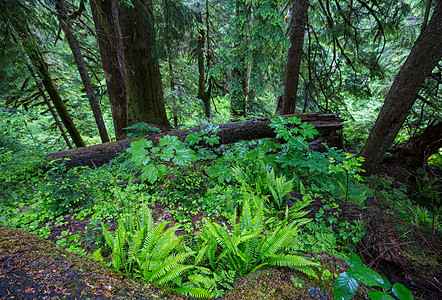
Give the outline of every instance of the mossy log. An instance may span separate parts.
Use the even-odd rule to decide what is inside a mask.
[[[129,147],[131,142],[138,140],[143,138],[152,142],[154,146],[158,145],[159,139],[166,135],[176,136],[183,142],[189,133],[202,131],[205,127],[196,128],[166,132],[143,137],[123,140],[85,147],[67,150],[48,154],[47,157],[51,160],[65,160],[66,166],[69,168],[76,166],[99,166],[107,163],[119,153],[123,152]],[[244,140],[251,140],[265,138],[274,138],[275,134],[272,128],[268,126],[272,120],[269,118],[236,122],[219,125],[221,132],[217,134],[220,138],[220,144],[229,144]],[[342,135],[343,121],[335,114],[326,114],[311,113],[307,114],[295,115],[303,120],[301,121],[313,124],[318,131],[321,142],[325,142],[328,146],[342,148]]]

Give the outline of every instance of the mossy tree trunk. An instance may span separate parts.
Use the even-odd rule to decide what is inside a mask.
[[[283,100],[282,111],[282,115],[295,113],[299,78],[299,74],[304,41],[305,29],[307,23],[309,0],[293,0],[291,12],[290,29],[290,39],[291,45],[288,52],[286,73],[285,78],[284,95]]]
[[[119,4],[120,23],[123,39],[123,49],[125,65],[126,83],[127,119],[128,125],[132,125],[140,122],[144,122],[156,125],[162,129],[167,129],[171,127],[167,117],[165,106],[161,77],[155,43],[155,32],[153,16],[153,5],[151,0],[132,0],[132,8],[123,3]]]
[[[206,32],[204,29],[200,29],[199,31],[197,51],[198,71],[198,87],[197,98],[203,102],[204,110],[204,114],[207,121],[211,122],[212,115],[211,108],[211,102],[210,104],[211,96],[211,89],[212,87],[209,78],[209,83],[206,88],[207,83],[205,73],[205,60],[204,56],[205,56],[204,50],[205,48]],[[209,62],[210,57],[207,57],[207,62]],[[207,49],[209,54],[210,49]]]
[[[142,138],[132,139],[97,145],[88,147],[82,150],[76,149],[49,154],[47,157],[52,160],[61,160],[70,159],[65,162],[67,167],[71,167],[83,165],[98,166],[107,163],[116,156],[116,154],[124,151],[129,147],[131,142]],[[253,120],[229,123],[219,125],[221,132],[217,134],[219,136],[221,144],[229,144],[244,140],[249,140],[265,138],[274,138],[276,135],[273,129],[269,126],[271,119],[260,119],[258,120]],[[312,113],[308,114],[295,115],[303,121],[314,125],[319,132],[320,138],[311,144],[313,146],[324,142],[331,147],[342,147],[342,135],[341,131],[343,127],[342,121],[337,115],[331,114],[316,114]],[[198,132],[206,127],[200,127],[187,130],[181,130],[142,137],[152,142],[153,146],[158,146],[160,139],[166,135],[177,136],[180,140],[184,141],[189,134],[193,132]]]
[[[90,0],[90,4],[96,30],[96,34],[100,50],[102,66],[104,71],[106,83],[112,114],[115,132],[116,140],[126,139],[126,133],[124,129],[127,125],[126,101],[125,80],[125,70],[123,56],[123,47],[116,0]]]

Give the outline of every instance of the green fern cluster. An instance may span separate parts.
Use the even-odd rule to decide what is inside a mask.
[[[222,269],[226,268],[230,270],[234,270],[238,275],[244,275],[266,266],[280,266],[293,268],[310,276],[316,276],[311,267],[320,265],[314,262],[297,255],[284,255],[283,250],[292,240],[297,233],[299,225],[294,222],[286,226],[279,226],[266,232],[266,227],[264,221],[264,205],[262,200],[252,211],[249,198],[245,197],[243,203],[241,215],[237,223],[237,213],[235,212],[231,220],[232,230],[206,219],[204,220],[205,224],[202,236],[204,242],[196,259],[196,263],[205,259],[207,260],[213,270]]]
[[[186,265],[182,263],[190,256],[195,254],[180,244],[182,237],[178,237],[175,233],[179,226],[175,226],[165,229],[169,222],[163,222],[155,225],[151,212],[148,208],[144,207],[141,219],[139,217],[127,214],[120,218],[118,224],[118,229],[114,232],[109,231],[102,225],[106,242],[112,250],[112,263],[115,268],[129,274],[134,273],[141,277],[144,281],[157,283],[162,285],[166,284],[180,276],[184,271],[194,267],[191,265]]]
[[[267,223],[277,223],[282,219],[284,220],[286,224],[294,221],[306,223],[310,220],[302,219],[308,212],[303,210],[312,202],[312,198],[308,196],[301,181],[300,186],[300,191],[304,196],[302,201],[298,201],[289,207],[287,203],[287,194],[294,190],[294,180],[289,180],[283,175],[277,176],[273,168],[269,168],[261,159],[256,166],[246,168],[234,167],[233,172],[234,177],[241,185],[240,189],[243,196],[253,200],[252,203],[259,203],[259,199],[263,199],[265,207],[264,211],[269,217]],[[282,214],[284,214],[283,218],[278,217]]]

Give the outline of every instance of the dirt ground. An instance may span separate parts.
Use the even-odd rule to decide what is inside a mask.
[[[82,255],[71,253],[58,248],[51,242],[20,229],[4,227],[0,225],[0,299],[93,299],[97,300],[112,299],[166,299],[159,291],[124,278],[107,268],[102,264]]]

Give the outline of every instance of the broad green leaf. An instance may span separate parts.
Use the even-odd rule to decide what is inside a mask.
[[[339,275],[335,282],[334,287],[334,296],[336,300],[348,300],[352,298],[355,294],[357,290],[358,286],[358,283],[356,279],[348,273],[344,272]]]
[[[212,146],[216,144],[219,144],[220,137],[216,135],[212,135],[204,138],[207,144],[210,144],[208,145]]]
[[[287,123],[295,125],[297,125],[301,124],[302,120],[301,118],[293,117],[287,119]]]
[[[350,258],[349,263],[348,263],[350,267],[360,266],[364,266],[363,265],[361,258],[358,255],[354,253],[350,253]]]
[[[175,155],[173,158],[173,162],[178,165],[182,165],[181,166],[189,164],[191,162],[196,160],[197,158],[194,151],[190,149],[184,148],[180,149],[176,149],[175,154]]]
[[[178,138],[179,137],[175,136],[166,135],[159,140],[160,144],[160,146],[166,146],[170,148],[174,149],[180,146],[181,142]]]
[[[166,169],[165,165],[160,165],[156,166],[155,164],[151,163],[150,163],[142,169],[143,174],[141,175],[141,179],[144,180],[148,180],[151,184],[157,181],[159,179],[157,178],[162,178],[164,173]]]
[[[164,177],[164,173],[167,171],[167,167],[163,164],[160,164],[156,166],[158,173],[158,178],[162,179]]]
[[[174,149],[170,147],[168,147],[164,149],[161,154],[161,159],[165,160],[166,161],[170,161],[174,156]]]
[[[144,139],[140,139],[142,140],[132,142],[130,147],[126,151],[130,153],[131,155],[131,160],[138,165],[144,165],[148,164],[150,160],[148,148],[152,147],[152,143],[151,141],[147,141]]]
[[[270,122],[269,127],[274,128],[274,129],[278,127],[283,126],[285,127],[285,122],[284,118],[280,117],[272,119],[271,120],[271,124]]]
[[[369,296],[371,300],[394,300],[394,298],[389,295],[379,291],[374,291],[376,292],[368,292],[368,296]]]
[[[395,283],[392,288],[392,290],[393,294],[401,300],[413,300],[414,298],[414,297],[411,293],[404,285],[397,283]]]
[[[140,139],[139,141],[135,141],[130,144],[130,148],[126,149],[128,150],[126,151],[132,153],[130,152],[136,151],[142,148],[148,148],[152,147],[152,141],[148,141],[145,139]]]
[[[301,132],[304,138],[314,138],[314,136],[318,134],[318,132],[313,124],[303,123],[300,125],[301,131]]]
[[[149,152],[147,149],[141,148],[136,151],[131,153],[132,154],[131,159],[135,164],[139,166],[146,165],[149,163],[150,159]]]
[[[362,266],[354,266],[347,271],[359,281],[367,285],[372,286],[378,286],[383,288],[387,290],[391,287],[390,283],[383,277],[376,272],[366,267]]]
[[[194,133],[189,134],[185,139],[187,143],[191,146],[192,146],[199,143],[201,141],[201,137],[200,137],[199,133],[194,132]]]

